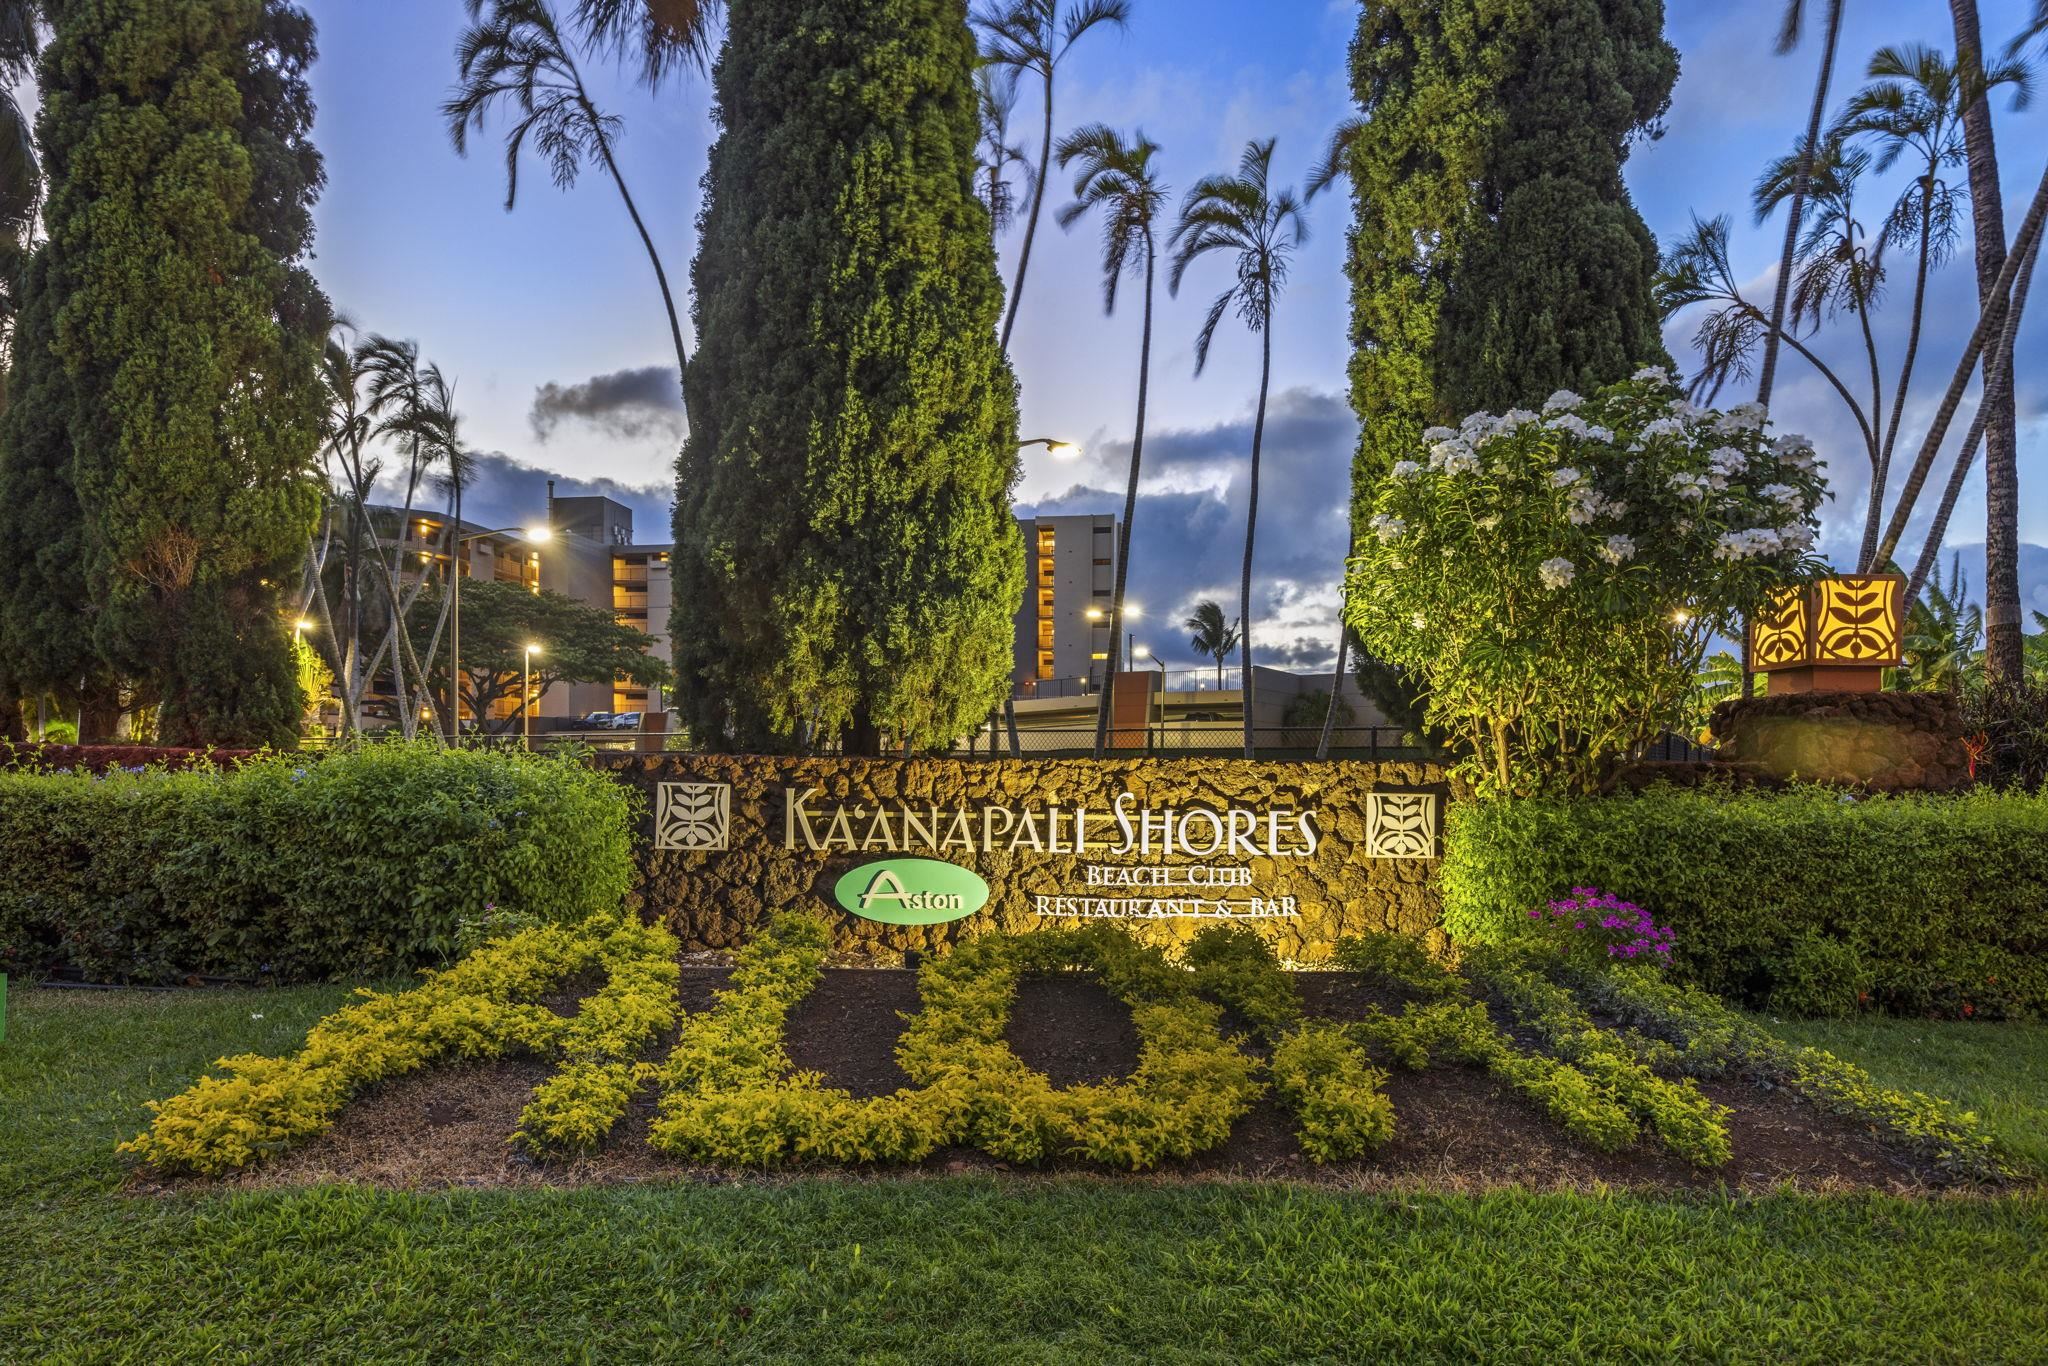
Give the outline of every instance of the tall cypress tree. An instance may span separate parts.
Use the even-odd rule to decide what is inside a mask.
[[[48,234],[28,274],[5,456],[16,475],[43,480],[39,544],[76,543],[63,575],[81,574],[88,611],[78,611],[71,584],[13,573],[10,622],[41,620],[43,633],[89,629],[94,653],[112,671],[142,681],[162,701],[162,738],[174,743],[285,743],[295,735],[301,704],[280,595],[297,577],[321,498],[313,467],[322,408],[318,366],[330,310],[303,264],[323,169],[309,138],[313,110],[304,74],[314,55],[312,21],[288,0],[154,0],[149,5],[57,0],[49,8],[55,36],[43,59],[40,137],[49,173]]]
[[[1353,92],[1366,118],[1351,138],[1348,159],[1355,214],[1348,261],[1353,297],[1351,393],[1362,428],[1353,479],[1354,525],[1380,479],[1397,460],[1417,458],[1424,430],[1482,408],[1534,407],[1560,387],[1583,391],[1626,377],[1638,364],[1668,363],[1652,293],[1658,251],[1621,178],[1631,142],[1655,134],[1677,76],[1677,52],[1662,38],[1663,0],[1364,0],[1350,56]],[[1359,680],[1388,714],[1420,726],[1416,682],[1360,653]]]
[[[1677,75],[1677,52],[1662,38],[1663,0],[1366,0],[1350,56],[1354,93],[1366,117],[1349,155],[1357,211],[1348,268],[1353,282],[1353,399],[1364,426],[1356,480],[1364,490],[1395,460],[1413,457],[1424,428],[1476,409],[1534,405],[1557,388],[1584,389],[1625,377],[1637,364],[1666,361],[1650,286],[1658,262],[1655,243],[1628,196],[1620,171],[1631,141],[1654,132]]]
[[[673,630],[681,695],[698,738],[718,746],[781,746],[839,734],[855,752],[873,752],[884,734],[911,748],[945,743],[977,725],[1005,695],[1024,557],[1008,500],[1017,469],[1015,381],[996,341],[1002,299],[987,211],[975,194],[976,54],[964,0],[735,0],[715,80],[720,135],[711,155],[694,278],[699,349],[686,380],[693,428],[678,463]]]

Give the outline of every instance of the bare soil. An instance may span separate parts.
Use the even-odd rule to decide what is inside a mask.
[[[1714,1171],[1694,1168],[1647,1136],[1627,1152],[1603,1154],[1575,1142],[1538,1109],[1479,1069],[1440,1063],[1418,1073],[1391,1067],[1387,1090],[1397,1112],[1394,1139],[1368,1159],[1319,1166],[1306,1160],[1295,1144],[1291,1117],[1269,1096],[1254,1104],[1222,1147],[1138,1180],[1284,1179],[1359,1190],[1590,1189],[1608,1187],[1646,1190],[1930,1190],[1943,1182],[1932,1166],[1879,1140],[1868,1126],[1821,1110],[1793,1092],[1732,1078],[1699,1083],[1703,1092],[1729,1109],[1734,1161]],[[531,1091],[551,1070],[539,1059],[512,1059],[450,1066],[392,1082],[352,1102],[329,1133],[221,1184],[259,1188],[345,1181],[408,1189],[595,1184],[670,1179],[717,1181],[778,1179],[757,1174],[692,1167],[659,1155],[646,1142],[656,1097],[644,1089],[614,1133],[592,1154],[558,1161],[534,1160],[506,1142]],[[914,974],[900,970],[834,968],[790,1015],[785,1042],[793,1063],[860,1097],[881,1095],[910,1084],[893,1057],[896,1040],[919,1004]],[[1006,1035],[1023,1060],[1065,1086],[1113,1081],[1135,1070],[1139,1046],[1129,1009],[1089,978],[1067,976],[1022,982]],[[1398,1011],[1403,999],[1348,973],[1303,973],[1297,979],[1312,1016],[1357,1019],[1374,1006]],[[951,1148],[914,1167],[841,1172],[846,1180],[876,1175],[1010,1170],[979,1152]],[[679,992],[686,1011],[706,1010],[730,973],[725,967],[686,963]],[[570,990],[548,1004],[569,1010],[580,991]],[[1063,1163],[1055,1171],[1104,1171],[1082,1163]],[[673,1044],[672,1035],[650,1052],[658,1058]],[[144,1189],[166,1189],[168,1182],[138,1181]]]

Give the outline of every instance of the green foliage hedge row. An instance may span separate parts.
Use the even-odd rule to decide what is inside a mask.
[[[564,1067],[536,1090],[515,1137],[534,1149],[590,1147],[620,1119],[645,1066],[633,1061],[678,1014],[676,940],[665,931],[614,912],[573,925],[543,925],[488,943],[445,972],[429,972],[422,984],[400,993],[375,993],[359,987],[361,999],[318,1022],[297,1054],[282,1058],[242,1055],[218,1060],[219,1075],[204,1075],[179,1095],[152,1104],[150,1129],[118,1147],[164,1170],[216,1174],[242,1167],[326,1130],[349,1100],[370,1086],[447,1060],[497,1058],[513,1051],[564,1059]],[[602,973],[605,982],[566,1018],[540,998],[580,972]]]
[[[455,954],[460,923],[488,908],[554,922],[619,907],[631,882],[630,798],[623,787],[571,760],[392,743],[319,758],[263,757],[236,770],[86,774],[0,773],[0,969],[32,974],[53,966],[76,968],[93,979],[171,981],[194,973],[290,980],[389,973],[447,960]]]
[[[1795,1014],[1842,1014],[1867,1005],[1905,1013],[2036,1016],[2048,1011],[2048,797],[1980,791],[1957,798],[1918,795],[1853,799],[1824,788],[1773,792],[1661,788],[1599,799],[1457,804],[1449,816],[1442,878],[1446,929],[1458,941],[1494,943],[1512,939],[1534,910],[1576,886],[1595,885],[1637,902],[1676,932],[1675,971],[1683,979],[1752,1005]]]

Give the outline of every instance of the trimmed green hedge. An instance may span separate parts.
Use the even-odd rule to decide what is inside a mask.
[[[1528,912],[1576,886],[1597,886],[1640,904],[1677,933],[1676,968],[1682,977],[1746,1003],[1796,1014],[1841,1014],[1869,1005],[1904,1013],[2031,1016],[2048,1013],[2048,797],[1978,791],[1969,795],[1848,798],[1836,790],[1801,788],[1778,792],[1656,787],[1639,794],[1596,799],[1458,803],[1449,814],[1442,878],[1446,930],[1457,940],[1500,943],[1528,924]]]
[[[447,960],[456,953],[460,922],[495,908],[553,922],[620,907],[631,881],[630,821],[634,800],[624,787],[575,761],[499,752],[450,751],[429,745],[379,744],[314,760],[291,755],[261,757],[234,771],[73,774],[0,771],[0,970],[30,973],[66,966],[99,980],[172,981],[194,974],[293,980],[385,974]]]

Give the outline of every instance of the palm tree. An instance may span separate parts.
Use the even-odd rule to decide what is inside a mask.
[[[1157,248],[1154,227],[1167,191],[1153,164],[1160,147],[1138,131],[1129,142],[1104,124],[1082,127],[1061,140],[1056,155],[1062,170],[1078,162],[1073,201],[1056,215],[1064,231],[1096,208],[1103,212],[1103,269],[1105,312],[1113,315],[1119,283],[1126,272],[1143,273],[1144,297],[1136,420],[1123,518],[1120,527],[1109,629],[1111,657],[1099,703],[1094,754],[1099,760],[1107,743],[1116,676],[1115,657],[1122,639],[1124,599],[1145,429]]]
[[[357,347],[356,364],[366,386],[365,416],[374,423],[369,432],[371,439],[396,439],[407,450],[408,462],[405,497],[398,521],[391,562],[381,573],[388,603],[395,690],[403,733],[411,739],[416,729],[417,709],[406,693],[404,674],[409,670],[423,699],[438,712],[439,704],[427,686],[427,674],[415,656],[406,617],[431,574],[423,571],[412,593],[401,593],[404,548],[414,502],[434,463],[444,455],[434,415],[436,399],[447,390],[437,366],[421,364],[417,343],[373,334]],[[452,520],[442,533],[451,566],[460,547]],[[373,677],[383,655],[381,648],[367,672]]]
[[[1985,390],[1926,535],[1922,551],[1909,583],[1908,598],[1915,597],[1932,572],[1942,541],[1992,417],[2002,410],[2001,401],[2012,396],[2014,355],[2017,335],[2042,240],[2038,234],[2020,257],[2020,267],[2013,281],[2013,304],[2005,312],[2000,340],[1986,367]],[[1896,531],[1887,540],[1887,544],[1896,539]]]
[[[1173,253],[1169,292],[1176,294],[1189,266],[1208,253],[1223,251],[1234,255],[1235,281],[1212,302],[1196,341],[1196,375],[1202,372],[1216,330],[1225,313],[1233,310],[1261,340],[1261,371],[1251,450],[1246,534],[1240,601],[1244,757],[1254,756],[1254,742],[1251,590],[1263,436],[1270,383],[1272,315],[1279,290],[1284,286],[1292,250],[1305,239],[1308,228],[1293,190],[1271,191],[1270,168],[1276,140],[1248,142],[1236,176],[1210,176],[1197,183],[1186,196],[1170,243]]]
[[[2017,412],[2010,386],[2001,396],[1987,395],[1986,550],[1987,649],[1992,676],[2009,681],[2022,668],[2024,648],[2019,639],[2018,530]],[[2005,220],[1997,151],[1988,97],[1988,83],[1978,78],[1984,67],[1978,8],[1975,0],[1949,0],[1956,45],[1956,65],[1971,88],[1964,92],[1962,115],[1970,191],[1973,203],[1974,263],[1980,308],[1990,306],[2006,257]],[[2048,5],[2037,2],[2033,24],[2007,49],[2009,59],[2048,23]],[[1987,368],[1984,382],[1989,390],[1992,379]]]
[[[1872,137],[1880,148],[1875,170],[1884,174],[1904,157],[1917,175],[1892,208],[1883,229],[1886,243],[1918,246],[1910,324],[1890,414],[1879,450],[1859,562],[1867,562],[1876,548],[1885,486],[1917,354],[1929,271],[1947,261],[1957,238],[1963,199],[1941,173],[1965,162],[1961,109],[1984,87],[2015,84],[2023,103],[2029,86],[2026,67],[2009,61],[1988,74],[1965,76],[1937,50],[1918,44],[1902,48],[1884,47],[1874,54],[1867,70],[1872,82],[1854,96],[1836,128],[1841,135]]]
[[[975,80],[980,121],[980,140],[977,152],[978,167],[977,192],[989,210],[993,232],[998,235],[1007,231],[1015,217],[1015,197],[1009,174],[1011,165],[1029,165],[1022,148],[1009,141],[1009,127],[1018,94],[1017,71],[984,64],[976,70]]]
[[[1006,7],[980,19],[987,41],[984,59],[989,65],[1022,74],[1028,72],[1039,76],[1043,93],[1043,118],[1040,155],[1033,174],[1032,202],[999,343],[1006,353],[1017,315],[1037,227],[1044,201],[1048,169],[1053,158],[1054,92],[1056,69],[1079,38],[1099,24],[1127,28],[1130,11],[1129,0],[1079,0],[1063,10],[1062,0],[1015,0]],[[1059,164],[1064,169],[1069,159],[1062,153]]]
[[[336,618],[320,572],[311,577],[321,627],[316,648],[323,649],[341,698],[343,733],[360,732],[363,685],[362,633],[365,596],[365,539],[369,531],[368,505],[382,462],[364,456],[373,424],[364,406],[363,382],[352,325],[339,318],[323,353],[322,378],[328,401],[322,431],[324,457],[339,470],[330,476],[330,488],[339,486],[347,519],[342,550],[342,629],[336,630]],[[383,568],[383,557],[373,549],[367,557]]]
[[[1843,0],[1829,0],[1821,66],[1815,86],[1807,130],[1799,145],[1799,160],[1792,182],[1787,222],[1768,331],[1765,336],[1757,402],[1768,408],[1774,383],[1778,344],[1783,334],[1788,295],[1800,234],[1805,198],[1814,155],[1821,143],[1821,130],[1834,58],[1840,32]],[[1804,17],[1804,0],[1787,0],[1776,45],[1779,55],[1787,54],[1799,44]]]
[[[1305,205],[1338,180],[1349,178],[1349,159],[1353,146],[1365,129],[1366,120],[1354,117],[1343,120],[1333,129],[1321,158],[1304,183],[1303,200]],[[1356,545],[1348,549],[1341,583],[1338,622],[1339,646],[1333,678],[1331,703],[1326,712],[1315,755],[1318,762],[1328,758],[1336,717],[1336,702],[1341,692],[1350,657],[1351,631],[1345,620],[1348,608],[1349,564]]]
[[[1218,690],[1223,686],[1222,672],[1225,659],[1238,644],[1240,632],[1238,622],[1226,622],[1220,605],[1212,600],[1204,600],[1198,604],[1184,625],[1192,632],[1190,648],[1196,655],[1212,657],[1216,660]]]
[[[622,124],[616,116],[600,113],[589,96],[569,42],[546,0],[465,0],[472,23],[458,42],[459,85],[442,107],[456,151],[466,156],[470,132],[482,133],[491,108],[503,100],[512,103],[517,115],[506,136],[507,211],[516,203],[520,153],[531,138],[549,164],[554,184],[563,190],[573,186],[586,161],[596,160],[612,178],[651,262],[667,314],[681,375],[687,371],[687,356],[676,303],[659,255],[612,151]],[[627,43],[631,29],[626,6],[606,2],[597,8],[617,15],[611,28],[596,29],[616,46]],[[672,48],[648,45],[647,78],[654,81],[669,59],[656,56]],[[669,31],[649,18],[647,34]],[[681,8],[702,14],[702,7],[688,3]]]

